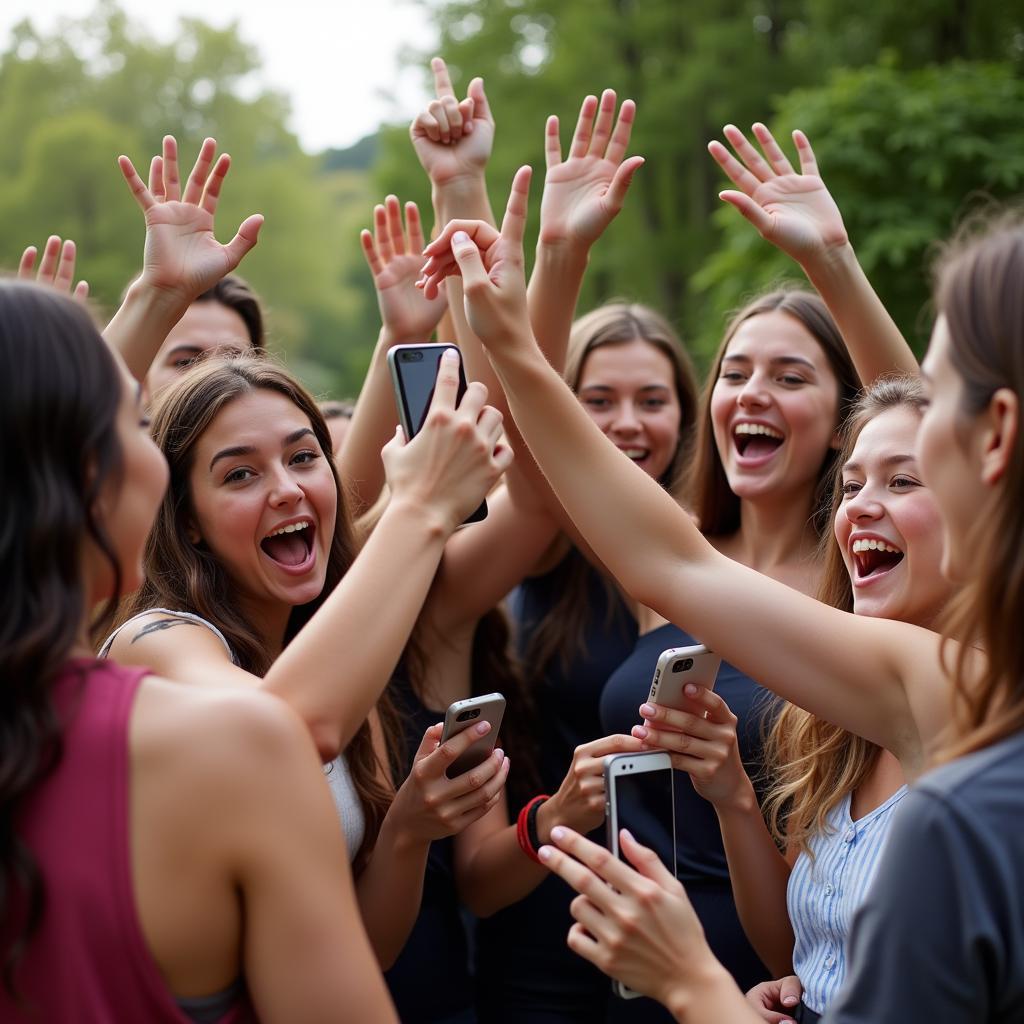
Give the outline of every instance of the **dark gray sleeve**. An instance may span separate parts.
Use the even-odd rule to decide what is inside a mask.
[[[848,960],[851,972],[826,1018],[827,1024],[881,1024],[913,1022],[956,1024],[990,1020],[995,987],[1007,968],[1005,943],[1001,940],[997,908],[1006,896],[1000,893],[1000,873],[986,842],[973,830],[969,821],[945,800],[928,791],[912,790],[898,812],[871,891],[852,922]]]

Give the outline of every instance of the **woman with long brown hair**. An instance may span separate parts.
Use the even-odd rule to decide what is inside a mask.
[[[0,461],[5,513],[0,549],[4,580],[0,634],[0,778],[0,1015],[6,1021],[253,1021],[325,1020],[343,1004],[359,1020],[396,1020],[361,925],[344,850],[307,729],[283,703],[262,693],[223,690],[213,693],[93,657],[88,638],[93,608],[106,610],[139,584],[144,544],[167,483],[167,468],[149,436],[138,385],[113,356],[80,304],[34,285],[0,283],[0,420],[6,443]]]
[[[1024,387],[1024,291],[1024,228],[1016,218],[953,250],[940,269],[936,291],[937,322],[922,370],[929,400],[915,450],[944,524],[943,573],[963,585],[952,628],[960,643],[912,624],[844,614],[719,555],[671,500],[609,446],[537,352],[527,326],[517,254],[519,217],[524,214],[528,173],[520,172],[513,187],[516,221],[484,260],[468,235],[442,236],[436,248],[450,247],[465,282],[468,316],[496,365],[518,424],[561,500],[595,550],[629,592],[671,618],[692,623],[709,645],[793,702],[892,752],[911,780],[936,761],[960,758],[925,778],[905,799],[874,886],[858,919],[851,945],[852,976],[831,1012],[835,1020],[1016,1020],[1024,1000],[1019,951],[1024,856],[1019,778],[1024,762],[1024,647],[1016,627],[1024,608],[1020,505],[1024,460],[1019,408]],[[655,858],[624,836],[624,850],[646,878],[564,829],[552,839],[587,862],[575,863],[554,848],[544,852],[548,863],[587,894],[573,906],[579,922],[568,939],[573,948],[671,1006],[678,1019],[748,1019],[753,1012],[708,952],[682,888]],[[620,541],[624,529],[643,541],[624,549]],[[591,472],[575,472],[582,454]]]

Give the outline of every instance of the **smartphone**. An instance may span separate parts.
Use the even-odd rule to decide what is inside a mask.
[[[671,873],[676,874],[675,810],[673,772],[670,755],[662,750],[605,756],[604,771],[606,794],[606,813],[607,847],[611,853],[626,862],[619,849],[619,830],[626,827],[638,841],[659,853]],[[613,981],[613,991],[623,999],[635,998],[642,995],[617,981]],[[666,850],[664,840],[666,832],[671,838],[671,846]]]
[[[399,418],[407,439],[411,439],[423,426],[433,397],[441,356],[446,349],[457,349],[456,345],[449,343],[438,344],[398,345],[389,350],[387,360],[394,388]],[[465,520],[464,524],[482,521],[487,515],[487,505],[486,500]],[[462,399],[467,387],[462,362],[460,357],[459,373],[458,402]]]
[[[690,683],[713,690],[722,659],[702,645],[666,649],[659,656],[651,686],[648,702],[656,702],[662,705],[679,710],[686,710],[683,691],[685,686]]]
[[[494,750],[506,704],[502,694],[496,692],[455,702],[450,705],[445,714],[441,743],[469,727],[485,720],[491,724],[490,732],[476,741],[450,765],[446,773],[448,778],[455,778],[485,761]]]

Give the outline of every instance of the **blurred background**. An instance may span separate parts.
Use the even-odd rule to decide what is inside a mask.
[[[355,395],[379,329],[375,298],[357,239],[376,202],[390,191],[429,210],[429,189],[410,147],[406,125],[428,96],[430,55],[445,56],[460,96],[472,75],[483,75],[498,128],[488,179],[496,209],[502,209],[513,171],[524,161],[543,169],[543,125],[549,112],[561,116],[564,147],[583,95],[610,86],[639,104],[631,152],[646,156],[623,212],[593,253],[580,311],[615,296],[651,303],[677,324],[702,365],[717,342],[727,312],[764,285],[795,276],[793,267],[716,197],[726,182],[704,147],[726,124],[765,120],[781,139],[797,126],[807,133],[866,270],[903,330],[918,346],[927,332],[928,261],[934,248],[972,208],[1024,192],[1024,0],[907,0],[851,4],[846,0],[379,0],[339,3],[169,2],[158,10],[141,0],[5,0],[0,17],[0,264],[13,270],[23,248],[56,233],[79,242],[79,272],[108,313],[141,264],[142,220],[114,164],[122,151],[144,168],[166,132],[175,133],[187,169],[203,136],[212,135],[235,159],[217,219],[223,241],[251,211],[267,215],[260,244],[241,269],[268,304],[272,345],[319,395]]]

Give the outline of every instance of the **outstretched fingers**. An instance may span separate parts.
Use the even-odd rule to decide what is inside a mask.
[[[137,203],[144,212],[157,203],[153,193],[142,180],[128,156],[122,155],[118,157],[118,164],[124,178]],[[158,158],[154,158],[151,171],[155,165]],[[162,172],[159,179],[162,187]]]
[[[754,176],[762,182],[768,181],[775,176],[775,172],[741,130],[734,125],[729,124],[724,127],[723,132],[739,158]]]
[[[532,168],[528,165],[523,165],[517,171],[514,177],[501,229],[501,237],[521,248],[525,233],[530,183],[532,176]]]
[[[182,200],[187,203],[200,204],[213,163],[216,150],[216,141],[208,136],[201,145],[196,161],[188,178]]]
[[[450,97],[454,98],[455,94],[449,73],[445,61],[440,56],[432,58],[430,64],[434,79],[435,95],[440,99],[446,97]]]
[[[77,253],[74,240],[66,239],[60,251],[59,259],[53,279],[53,284],[61,290],[70,292],[74,275]]]
[[[179,169],[177,144],[174,136],[168,135],[163,138],[162,155],[164,191],[166,201],[180,201],[181,196],[180,187],[180,173]]]
[[[562,157],[559,128],[559,121],[557,115],[550,115],[546,122],[544,143],[546,168],[550,169],[562,162]]]
[[[628,147],[635,118],[636,110],[635,102],[631,99],[625,99],[621,105],[617,121],[605,154],[605,158],[617,164],[622,161]]]
[[[231,165],[231,157],[224,152],[217,160],[205,184],[199,204],[205,210],[211,214],[215,214],[223,184]]]
[[[611,137],[617,98],[615,91],[609,88],[603,91],[599,101],[596,120],[594,124],[588,149],[588,154],[603,159]]]
[[[802,174],[820,176],[819,170],[813,150],[807,137],[800,129],[793,131],[792,135],[797,151]]]
[[[708,152],[729,178],[741,191],[750,197],[763,182],[743,166],[724,145],[716,140],[707,143]]]
[[[772,218],[762,207],[745,193],[731,190],[725,190],[719,193],[719,198],[733,206],[758,230],[761,235],[767,237],[772,227]]]
[[[592,131],[594,115],[597,109],[598,101],[596,96],[588,95],[583,100],[570,147],[569,158],[580,158],[586,155],[589,148]]]
[[[422,252],[424,245],[424,232],[417,204],[409,200],[405,205],[405,217],[409,251],[414,254]]]
[[[775,173],[779,175],[796,173],[789,160],[784,153],[767,126],[760,122],[756,122],[753,126],[753,131],[768,161]]]

